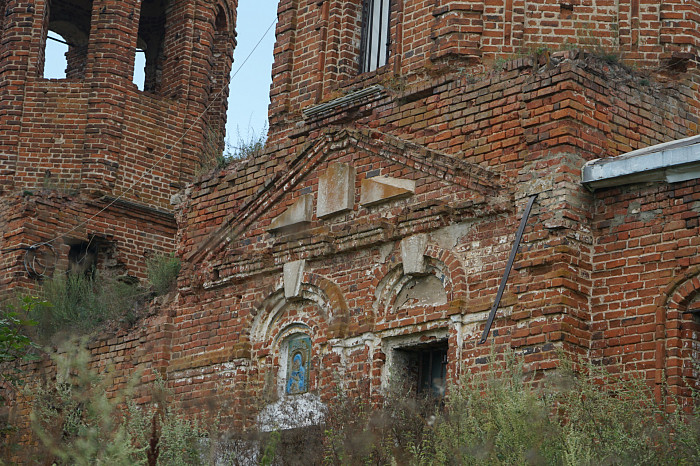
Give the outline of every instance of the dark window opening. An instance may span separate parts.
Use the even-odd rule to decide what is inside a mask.
[[[360,59],[360,72],[369,72],[374,70],[387,64],[389,55],[390,37],[389,31],[390,27],[390,0],[366,0],[363,2],[362,21],[362,29]]]
[[[167,4],[167,0],[143,0],[141,5],[134,76],[134,80],[142,91],[156,93],[160,91],[163,68],[164,55],[163,50],[164,46]],[[143,80],[136,81],[141,75]],[[142,69],[144,74],[140,75]],[[140,81],[144,84],[139,85]]]
[[[96,246],[92,244],[84,242],[74,244],[70,245],[68,257],[68,275],[81,275],[92,278],[94,276],[97,266],[98,255]]]
[[[8,8],[7,10],[6,0],[0,0],[0,40],[1,40],[4,34],[4,20],[7,15],[9,15]]]
[[[215,21],[215,27],[217,32],[227,32],[228,27],[227,25],[227,21],[225,12],[221,5],[217,5],[217,15]]]
[[[432,343],[400,348],[396,350],[399,371],[404,377],[410,388],[414,388],[418,394],[440,398],[444,395],[446,379],[447,357],[447,341]]]
[[[47,78],[83,79],[85,73],[93,3],[92,0],[64,0],[62,1],[53,1],[48,4],[48,20],[44,45],[40,59],[42,75]]]

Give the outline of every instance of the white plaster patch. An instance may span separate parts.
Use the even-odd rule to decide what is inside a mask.
[[[381,263],[385,263],[387,258],[390,256],[394,249],[394,243],[390,242],[389,242],[381,244],[378,249],[380,257],[380,261]]]
[[[257,418],[258,425],[261,431],[266,432],[277,430],[284,430],[310,426],[322,423],[327,412],[327,408],[320,400],[318,395],[310,393],[306,393],[300,395],[286,396],[262,409]]]
[[[440,279],[433,275],[429,275],[424,277],[420,277],[402,288],[396,299],[395,308],[398,309],[404,307],[435,305],[434,306],[447,304],[447,294]]]
[[[471,221],[448,225],[431,233],[430,234],[431,239],[440,247],[444,249],[451,250],[455,248],[460,239],[464,237],[470,230],[473,224],[474,223]]]

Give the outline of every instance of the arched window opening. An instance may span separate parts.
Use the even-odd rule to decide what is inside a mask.
[[[167,4],[167,0],[143,0],[141,5],[135,66],[134,80],[142,91],[156,93],[160,91],[163,68],[164,55],[163,50],[164,46]],[[138,80],[140,70],[143,70],[143,78]]]
[[[2,39],[4,32],[4,19],[7,13],[6,14],[7,10],[6,0],[0,0],[0,40]]]
[[[67,55],[69,51],[69,47],[62,37],[52,31],[48,31],[47,40],[45,51],[45,60],[44,73],[43,77],[47,79],[65,79],[68,66]]]
[[[227,20],[225,12],[222,6],[218,4],[217,9],[217,15],[215,21],[215,27],[217,32],[226,32],[228,28]]]
[[[207,126],[209,131],[208,142],[206,150],[209,156],[214,156],[223,152],[227,103],[228,97],[228,78],[232,65],[231,57],[233,53],[230,36],[228,16],[223,6],[219,4],[216,8],[216,15],[213,22],[213,37],[211,49],[210,69],[209,73],[210,81],[208,90],[209,96],[207,118]]]
[[[84,77],[91,24],[91,18],[93,4],[92,0],[57,0],[49,3],[48,21],[40,68],[44,78],[75,79],[80,79]]]
[[[680,349],[682,360],[682,375],[687,383],[697,389],[700,389],[700,293],[697,293],[694,299],[691,300],[686,310],[681,314],[680,325],[681,348]]]

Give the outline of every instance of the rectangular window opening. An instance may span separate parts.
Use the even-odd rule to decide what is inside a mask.
[[[360,63],[360,72],[370,72],[387,64],[389,55],[390,37],[390,0],[365,0],[363,3],[362,20],[362,29]]]
[[[399,348],[396,348],[397,374],[403,376],[409,387],[414,389],[418,395],[442,398],[445,392],[448,344],[446,340],[437,342]]]
[[[159,0],[143,0],[141,4],[137,48],[135,55],[135,64],[134,81],[140,90],[147,92],[160,93],[164,56],[164,48],[168,2]]]

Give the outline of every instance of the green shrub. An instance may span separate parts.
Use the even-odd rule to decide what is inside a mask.
[[[153,397],[159,400],[158,405],[136,406],[133,400],[133,388],[139,375],[135,374],[123,389],[116,388],[113,372],[108,368],[97,371],[89,367],[90,355],[82,343],[72,340],[62,346],[61,351],[50,354],[56,365],[56,378],[46,380],[25,391],[32,400],[31,425],[40,442],[39,447],[29,446],[24,453],[27,460],[39,459],[52,461],[56,464],[87,465],[99,464],[120,465],[194,465],[201,464],[209,433],[200,422],[186,419],[177,409],[167,406],[166,397],[170,395],[163,387],[163,380],[156,380]],[[216,428],[216,423],[209,423],[211,428]]]
[[[147,273],[149,282],[157,296],[165,294],[174,288],[177,281],[177,277],[181,267],[180,260],[173,254],[159,254],[147,260]]]
[[[668,409],[660,409],[646,381],[635,378],[614,377],[602,369],[588,364],[576,369],[565,358],[559,370],[535,383],[537,374],[525,374],[519,359],[508,353],[504,358],[491,354],[491,360],[501,358],[500,362],[490,364],[480,373],[469,375],[451,387],[445,403],[427,403],[406,390],[389,390],[382,408],[371,410],[367,401],[358,401],[339,394],[330,407],[325,432],[323,457],[326,464],[387,464],[391,463],[420,465],[487,464],[556,464],[579,465],[612,464],[700,464],[700,424],[696,391],[695,406],[681,409],[677,402]]]
[[[247,136],[243,138],[238,127],[236,130],[236,142],[232,143],[228,141],[226,143],[226,150],[219,165],[224,166],[236,160],[244,160],[259,155],[264,149],[267,137],[267,125],[266,125],[258,132],[249,127]]]
[[[104,371],[100,374],[88,368],[90,355],[82,346],[72,342],[63,346],[62,352],[51,354],[57,369],[56,379],[36,386],[26,393],[32,398],[31,425],[41,443],[39,451],[32,452],[39,458],[50,459],[56,464],[71,464],[80,465],[103,464],[119,465],[144,464],[144,447],[135,442],[135,433],[126,429],[126,424],[120,423],[117,414],[118,405],[124,401],[123,392],[117,392],[113,397],[108,397],[109,390],[113,390],[113,380],[109,371]]]
[[[40,337],[45,341],[57,335],[80,335],[88,333],[113,319],[122,318],[133,320],[133,314],[145,296],[143,291],[138,285],[126,283],[115,279],[107,279],[97,275],[93,277],[77,274],[60,274],[42,284],[41,294],[46,303],[34,312],[33,317],[37,320]]]

